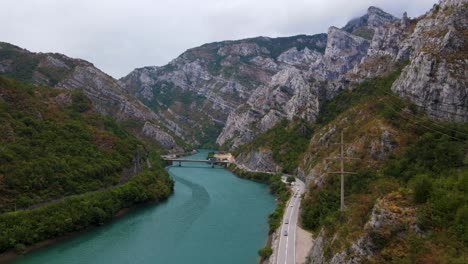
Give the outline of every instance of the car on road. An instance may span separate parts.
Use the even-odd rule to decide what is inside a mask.
[[[293,207],[293,204],[291,204],[290,207]]]
[[[289,224],[289,219],[286,219],[285,222],[285,224]]]
[[[284,236],[288,236],[288,234],[287,230],[284,230],[283,234]]]

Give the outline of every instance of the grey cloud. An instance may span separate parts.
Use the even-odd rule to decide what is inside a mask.
[[[300,34],[313,34],[325,32],[330,25],[342,26],[351,19],[365,13],[368,6],[377,6],[399,17],[405,10],[412,17],[424,14],[437,0],[359,0],[355,1],[345,0],[175,0],[54,0],[3,0],[1,9],[6,10],[0,18],[0,41],[6,41],[37,52],[59,52],[73,57],[82,58],[90,61],[114,77],[122,77],[134,68],[150,65],[163,65],[187,49],[209,42],[259,36],[279,37]]]

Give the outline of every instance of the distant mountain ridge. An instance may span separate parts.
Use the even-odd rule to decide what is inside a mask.
[[[179,149],[173,137],[169,134],[167,129],[163,128],[160,124],[159,117],[138,100],[124,90],[119,82],[95,67],[94,65],[86,61],[79,59],[73,59],[61,54],[55,53],[33,53],[13,45],[6,43],[0,43],[0,74],[37,85],[41,85],[48,86],[70,90],[83,90],[86,95],[92,100],[94,108],[101,113],[110,116],[120,122],[134,123],[128,128],[136,134],[155,142],[168,149]]]
[[[253,139],[259,133],[266,131],[284,118],[288,119],[299,118],[313,122],[324,102],[332,98],[340,91],[349,87],[349,83],[357,82],[393,71],[400,64],[413,59],[420,51],[416,47],[422,43],[435,43],[419,34],[418,27],[427,15],[411,20],[404,14],[401,20],[376,7],[370,7],[365,15],[351,21],[342,28],[331,27],[326,34],[272,39],[263,37],[234,41],[217,42],[203,45],[189,50],[165,66],[159,67],[146,67],[135,70],[121,80],[128,91],[133,94],[162,117],[166,126],[192,143],[212,141],[215,136],[218,144],[235,148]],[[456,92],[460,101],[456,102],[439,92],[423,92],[431,96],[419,94],[410,98],[423,108],[429,107],[427,112],[435,119],[467,121],[467,104],[466,93],[460,88],[447,88]],[[443,32],[451,25],[442,21],[439,31]],[[445,77],[432,81],[435,89]],[[454,79],[455,83],[463,84],[463,79]],[[450,17],[455,17],[463,11],[458,11]],[[402,96],[407,93],[397,92]],[[401,90],[395,86],[394,91]],[[412,89],[406,86],[405,91]]]
[[[210,141],[214,142],[224,125],[229,114],[248,99],[257,86],[267,84],[274,74],[288,66],[288,62],[294,55],[280,57],[285,61],[278,65],[275,61],[286,51],[302,50],[313,56],[324,52],[326,43],[326,34],[310,36],[303,35],[281,38],[271,38],[261,37],[235,41],[225,41],[206,44],[196,48],[190,49],[164,67],[146,67],[137,69],[120,80],[125,84],[125,88],[150,107],[166,120],[166,125],[174,131],[193,143],[197,143]]]

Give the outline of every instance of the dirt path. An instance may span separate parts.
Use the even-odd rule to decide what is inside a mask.
[[[298,226],[296,229],[296,262],[297,264],[301,264],[305,263],[306,259],[307,256],[309,252],[313,245],[313,243],[312,234]]]

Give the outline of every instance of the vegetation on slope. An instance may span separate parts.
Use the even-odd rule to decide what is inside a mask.
[[[269,130],[264,133],[258,135],[255,139],[248,143],[241,146],[235,151],[235,155],[242,153],[247,153],[263,147],[267,147],[271,149],[273,159],[277,164],[281,166],[284,173],[293,173],[298,166],[299,159],[303,153],[307,150],[308,143],[312,134],[313,129],[312,125],[303,120],[296,120],[290,123],[288,120],[284,119]]]
[[[6,65],[7,71],[2,75],[22,81],[27,82],[35,81],[33,79],[40,79],[40,83],[46,83],[51,86],[54,86],[70,73],[70,69],[77,65],[73,60],[59,54],[46,53],[48,54],[39,53],[35,54],[16,46],[4,42],[0,42],[0,61],[7,61]],[[66,64],[61,67],[56,67],[50,62],[41,64],[41,61],[47,60],[47,56],[52,60],[58,58]],[[41,75],[42,79],[37,77]]]
[[[109,221],[121,210],[143,202],[152,201],[159,201],[169,196],[173,188],[173,182],[163,167],[161,163],[155,162],[152,168],[143,172],[132,178],[128,182],[105,190],[74,196],[36,208],[0,214],[0,253],[13,248],[20,252],[24,250],[26,246],[45,240],[65,235],[69,233],[86,229],[92,226],[101,225]]]
[[[401,72],[397,71],[384,78],[377,78],[371,81],[366,81],[357,88],[353,90],[347,90],[343,91],[332,100],[324,104],[317,119],[316,124],[312,124],[302,120],[287,121],[286,118],[267,131],[258,135],[250,142],[241,146],[235,151],[235,155],[242,153],[247,153],[262,148],[266,148],[271,149],[273,158],[276,163],[281,166],[284,173],[294,173],[304,153],[307,149],[311,138],[314,132],[333,120],[340,114],[354,106],[377,98],[384,93],[390,92],[389,88]],[[390,121],[395,114],[394,109],[382,103],[376,106],[379,110],[380,115],[386,115]],[[401,111],[401,108],[396,111]]]
[[[134,137],[121,129],[119,125],[93,111],[90,100],[80,91],[64,91],[43,87],[35,87],[20,83],[0,76],[0,213],[0,249],[0,253],[15,247],[19,252],[29,245],[107,222],[120,210],[145,201],[158,201],[165,198],[172,192],[173,182],[165,170],[156,151],[149,157],[140,142]],[[145,170],[147,158],[151,159],[152,167]],[[135,176],[135,169],[141,172]]]
[[[78,91],[71,93],[48,88],[37,88],[15,82],[0,76],[0,211],[10,211],[16,209],[26,208],[32,205],[73,194],[78,194],[116,184],[121,180],[123,169],[130,166],[135,153],[145,153],[135,138],[124,131],[115,123],[94,112],[91,108],[91,104],[87,97]]]
[[[346,176],[345,194],[347,207],[344,212],[339,212],[340,186],[339,176],[325,176],[320,186],[312,185],[308,195],[302,204],[302,222],[305,227],[317,233],[321,231],[329,238],[324,244],[326,257],[350,248],[351,244],[366,235],[370,238],[376,255],[367,260],[371,263],[423,263],[428,260],[438,263],[462,263],[463,255],[467,253],[468,233],[466,225],[468,202],[466,195],[468,189],[466,152],[468,148],[468,125],[462,124],[438,123],[427,119],[410,104],[402,101],[391,94],[390,87],[398,73],[383,78],[379,78],[362,83],[355,90],[344,92],[326,105],[319,119],[320,124],[325,128],[336,127],[338,131],[343,129],[348,142],[352,142],[354,155],[362,160],[347,163],[347,170],[358,171],[357,175]],[[359,147],[359,142],[363,139],[378,136],[372,133],[377,123],[392,131],[397,149],[387,152],[392,154],[387,158],[374,161],[369,154],[369,146]],[[380,228],[365,229],[365,225],[372,213],[377,214],[382,210],[390,211],[395,218]],[[336,155],[331,148],[314,148],[316,155],[312,163],[316,165],[322,163],[324,158]],[[332,165],[327,171],[337,171],[336,165]],[[329,141],[337,141],[339,137],[335,136]],[[377,208],[375,204],[386,205]],[[316,132],[324,132],[317,127]],[[359,121],[361,117],[367,120]]]

